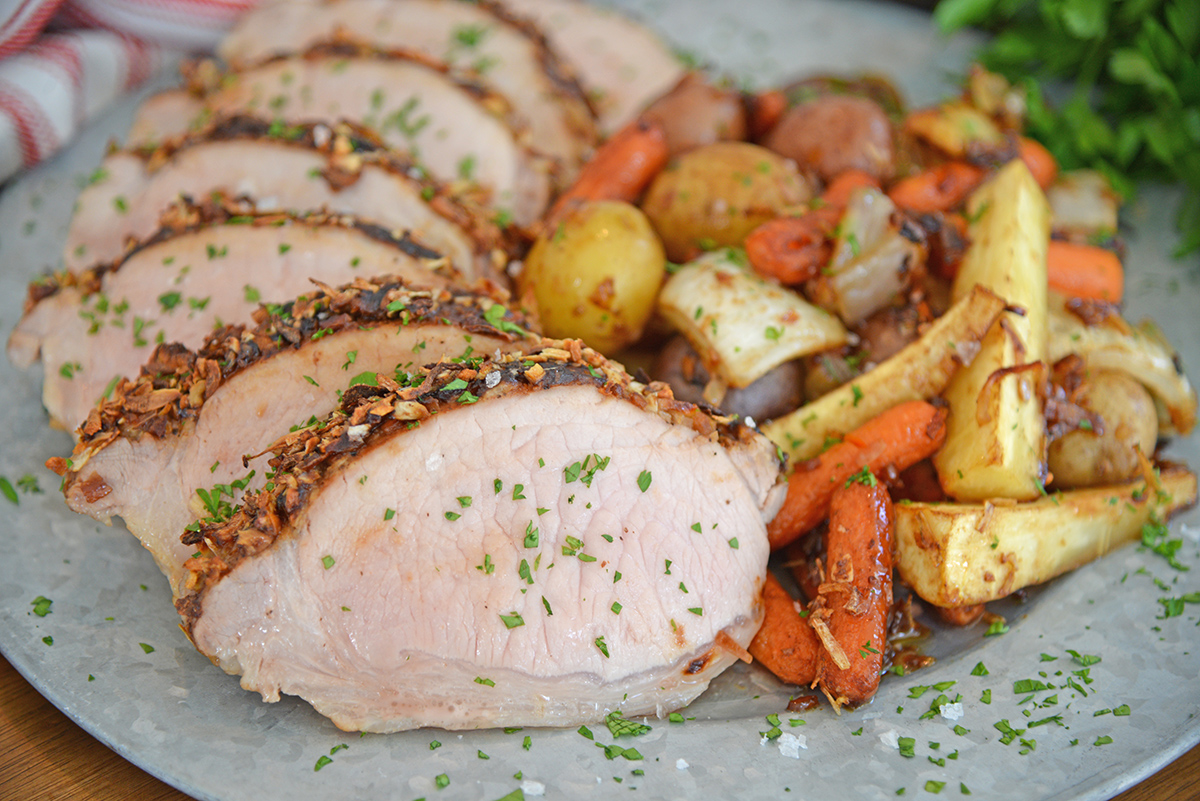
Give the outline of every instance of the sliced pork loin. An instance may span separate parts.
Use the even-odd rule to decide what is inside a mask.
[[[320,210],[355,216],[400,232],[407,231],[430,247],[445,254],[467,279],[494,272],[494,262],[503,262],[500,230],[484,218],[484,211],[468,197],[452,198],[446,188],[421,177],[412,164],[387,151],[382,143],[363,129],[345,124],[283,126],[244,116],[214,121],[201,130],[150,150],[117,150],[108,155],[78,199],[77,210],[69,228],[64,255],[66,269],[76,271],[121,257],[129,240],[147,238],[158,229],[161,216],[180,194],[206,199],[215,193],[252,198],[262,211],[289,210],[301,213]]]
[[[218,55],[238,69],[331,40],[334,35],[386,50],[401,49],[419,52],[439,62],[469,69],[508,98],[529,128],[533,147],[570,168],[579,163],[596,141],[596,125],[582,91],[532,26],[517,24],[487,5],[450,0],[406,0],[400,14],[394,0],[356,0],[322,1],[271,0],[250,11],[223,40]]]
[[[165,219],[166,227],[120,260],[77,275],[54,276],[32,286],[26,312],[8,339],[9,358],[19,366],[28,366],[40,355],[44,369],[43,400],[53,423],[73,431],[116,378],[135,376],[158,342],[178,342],[196,348],[218,325],[249,321],[259,301],[283,302],[311,288],[310,279],[344,284],[359,275],[395,275],[414,286],[443,287],[457,277],[444,257],[410,238],[396,238],[381,228],[330,215],[235,215],[220,207],[180,205]]]
[[[260,453],[290,428],[324,417],[337,406],[339,393],[352,383],[375,383],[376,372],[392,376],[440,359],[513,351],[523,346],[522,320],[488,297],[450,290],[410,290],[397,283],[361,280],[349,286],[317,292],[302,301],[257,309],[255,326],[232,325],[213,333],[195,353],[177,344],[159,345],[138,379],[118,382],[110,399],[91,410],[69,464],[57,464],[64,474],[63,490],[70,509],[106,522],[117,515],[153,554],[178,597],[183,591],[185,561],[196,549],[181,544],[180,532],[195,520],[237,500],[237,486],[262,487],[267,471],[265,456],[243,461],[243,455]],[[209,493],[207,506],[197,490]]]
[[[220,77],[202,98],[202,116],[250,113],[289,123],[346,120],[374,129],[390,147],[410,154],[437,180],[475,184],[489,192],[491,206],[506,213],[520,224],[530,224],[539,217],[551,193],[553,162],[537,155],[527,146],[528,139],[506,98],[415,54],[373,51],[352,45],[314,47],[301,55],[287,56]],[[163,119],[156,113],[152,129],[144,115],[135,120],[128,143],[136,147],[148,137],[155,143],[185,133],[191,123],[187,118]]]
[[[602,132],[611,133],[632,120],[651,102],[674,87],[686,72],[682,63],[654,32],[621,13],[577,0],[499,0],[514,16],[526,18],[543,31],[555,53],[574,70],[598,114]]]
[[[665,384],[644,386],[575,340],[520,355],[473,363],[441,363],[406,386],[355,387],[325,424],[295,432],[277,444],[272,491],[248,495],[238,513],[185,534],[184,541],[200,553],[189,561],[189,594],[176,603],[198,650],[268,700],[295,693],[346,730],[391,731],[422,726],[450,728],[589,723],[618,708],[627,714],[664,714],[691,701],[745,650],[761,619],[759,596],[769,554],[764,525],[783,499],[775,448],[759,433],[673,399]]]

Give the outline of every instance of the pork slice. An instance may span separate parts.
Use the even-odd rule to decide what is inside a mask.
[[[512,351],[522,347],[520,319],[487,298],[455,290],[415,291],[396,283],[361,280],[349,286],[315,293],[307,300],[257,312],[258,324],[230,326],[212,334],[195,353],[177,344],[159,346],[138,379],[119,382],[111,398],[92,410],[64,477],[63,491],[70,509],[108,523],[116,515],[151,552],[178,597],[187,574],[182,565],[194,550],[180,543],[180,532],[196,519],[209,515],[219,502],[236,502],[238,485],[254,489],[263,486],[269,467],[264,456],[243,461],[243,455],[260,453],[290,428],[326,415],[338,405],[338,394],[352,382],[375,382],[375,372],[391,376],[440,359]],[[196,490],[210,492],[210,509]]]
[[[206,116],[204,102],[200,96],[186,88],[174,88],[156,92],[141,103],[126,135],[126,142],[143,147],[152,147],[203,126]]]
[[[546,205],[551,187],[551,163],[537,157],[525,144],[527,137],[518,130],[507,100],[476,85],[459,82],[447,72],[419,59],[384,53],[359,54],[358,48],[323,48],[297,56],[283,57],[227,76],[214,91],[204,97],[206,110],[214,115],[250,113],[289,123],[347,120],[375,129],[389,146],[411,154],[436,180],[473,183],[491,192],[491,205],[510,214],[518,223],[528,224],[537,219]]]
[[[569,77],[541,38],[491,12],[487,6],[450,0],[406,0],[401,14],[393,0],[343,0],[337,3],[278,0],[260,5],[244,17],[220,44],[219,55],[238,69],[330,40],[334,34],[384,50],[402,49],[419,52],[439,62],[470,69],[506,97],[529,126],[533,147],[570,167],[579,163],[596,139],[595,121],[577,83]]]
[[[79,197],[64,251],[65,268],[76,271],[121,257],[129,239],[147,238],[157,230],[162,213],[181,195],[208,199],[213,193],[253,198],[262,210],[285,209],[301,213],[323,209],[375,222],[387,228],[407,232],[442,253],[469,279],[490,272],[491,250],[498,245],[494,227],[448,196],[446,190],[418,177],[412,167],[387,153],[363,132],[317,125],[286,129],[252,118],[230,118],[150,152],[116,151],[108,155]]]
[[[326,217],[302,218],[261,216],[255,224],[239,224],[235,218],[165,231],[117,263],[82,275],[32,306],[10,336],[10,351],[23,355],[40,353],[44,371],[43,401],[53,424],[73,431],[116,379],[136,375],[158,341],[178,342],[196,348],[217,325],[249,321],[259,300],[283,302],[310,289],[312,279],[344,284],[359,275],[395,275],[416,286],[445,286],[455,277],[437,253],[410,240],[391,239],[385,232]]]
[[[740,655],[761,621],[759,595],[768,556],[764,519],[775,513],[781,488],[774,447],[759,434],[674,400],[662,385],[643,387],[575,341],[573,355],[556,347],[469,367],[442,363],[415,388],[355,389],[325,425],[291,435],[277,447],[275,489],[248,497],[230,521],[205,527],[184,537],[201,554],[188,562],[190,594],[176,603],[198,650],[268,700],[299,694],[342,729],[385,732],[427,725],[449,728],[590,723],[613,711],[660,715],[688,703]]]
[[[654,32],[625,15],[578,0],[500,0],[500,4],[516,15],[529,19],[544,32],[552,48],[562,60],[572,66],[597,111],[602,132],[611,133],[632,120],[651,102],[674,87],[684,75],[685,69],[680,61]]]

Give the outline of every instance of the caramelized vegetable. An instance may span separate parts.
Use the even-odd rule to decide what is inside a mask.
[[[587,203],[573,207],[554,228],[543,231],[530,251],[517,281],[520,289],[536,298],[544,333],[552,337],[584,339],[591,346],[609,353],[639,340],[652,312],[665,270],[665,259],[661,244],[645,216],[634,205],[612,200]]]
[[[952,607],[983,603],[1003,598],[1024,587],[1041,583],[1093,560],[1141,536],[1144,524],[1164,521],[1173,513],[1196,503],[1196,476],[1185,469],[1163,470],[1158,489],[1142,482],[1061,492],[1027,503],[1005,504],[982,503],[898,504],[895,508],[896,565],[900,578],[923,599],[938,606]]]
[[[1124,271],[1119,258],[1111,251],[1100,247],[1057,240],[1050,240],[1047,251],[1047,280],[1050,288],[1068,297],[1089,299],[1119,303],[1123,300]]]
[[[817,678],[820,687],[836,708],[846,704],[857,705],[870,699],[878,687],[887,639],[888,619],[892,602],[892,504],[887,491],[870,472],[865,470],[835,489],[831,502],[829,528],[827,536],[827,574],[810,609],[811,624],[824,646],[820,656]]]
[[[749,651],[756,660],[784,682],[800,685],[809,685],[815,679],[821,652],[821,643],[807,619],[807,612],[802,616],[799,603],[792,598],[769,570],[763,588],[764,619],[762,626],[750,644]]]
[[[675,262],[689,261],[705,251],[724,246],[741,246],[747,235],[761,224],[810,199],[813,191],[792,162],[760,146],[743,142],[718,142],[686,153],[673,162],[654,179],[641,206],[663,240],[668,257]]]
[[[892,408],[846,435],[844,440],[835,444],[815,459],[799,465],[789,479],[787,497],[782,508],[767,527],[772,550],[785,546],[813,527],[827,516],[831,499],[836,489],[865,467],[875,473],[890,467],[900,471],[928,457],[941,446],[945,436],[945,412],[923,401],[908,401]]]
[[[615,200],[630,202],[636,201],[648,185],[667,163],[668,149],[665,130],[660,123],[644,119],[639,119],[625,126],[605,142],[581,169],[573,185],[560,195],[545,219],[544,229],[553,231],[559,222],[574,208],[586,201]]]

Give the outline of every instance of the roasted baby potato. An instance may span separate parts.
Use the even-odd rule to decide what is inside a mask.
[[[542,234],[531,249],[517,280],[521,295],[532,294],[537,303],[544,333],[552,337],[577,337],[598,350],[611,353],[638,340],[651,315],[664,274],[665,260],[662,245],[645,215],[634,206],[616,200],[587,203],[573,210],[557,227]]]
[[[704,251],[724,246],[739,246],[755,227],[780,215],[787,208],[810,200],[812,189],[790,161],[757,145],[741,142],[718,142],[691,151],[681,156],[656,177],[641,205],[662,239],[667,256],[674,262],[690,261]]]
[[[642,117],[662,123],[671,155],[677,155],[719,141],[733,141],[746,139],[747,125],[745,109],[738,91],[716,86],[708,82],[700,72],[688,72],[673,89],[648,107]]]
[[[1140,383],[1124,373],[1106,370],[1090,371],[1075,400],[1080,406],[1099,415],[1103,422],[1102,430],[1087,428],[1073,431],[1051,443],[1048,453],[1048,463],[1056,487],[1065,489],[1119,483],[1140,475],[1142,464],[1135,447],[1146,457],[1153,453],[1158,435],[1157,413],[1152,396]]]
[[[769,135],[765,143],[770,149],[796,161],[803,169],[813,172],[826,181],[848,169],[862,170],[880,180],[890,178],[894,171],[894,152],[892,127],[884,110],[871,99],[850,95],[828,94],[801,103],[788,111]]]

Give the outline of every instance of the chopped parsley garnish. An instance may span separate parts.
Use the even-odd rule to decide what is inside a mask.
[[[1003,619],[997,619],[992,622],[984,634],[985,637],[996,636],[1002,635],[1008,632],[1009,628]]]
[[[638,487],[643,493],[647,491],[652,481],[652,475],[650,471],[644,470],[639,474],[637,481]]]

